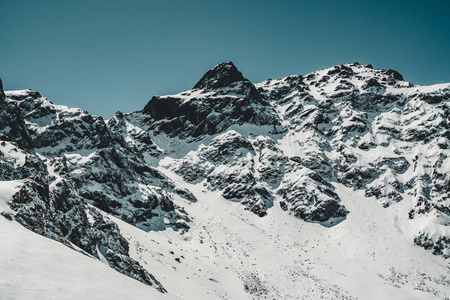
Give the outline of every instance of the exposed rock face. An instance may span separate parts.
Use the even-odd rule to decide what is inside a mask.
[[[283,210],[289,210],[293,212],[296,217],[309,221],[316,222],[322,222],[327,225],[333,226],[343,220],[349,213],[345,207],[339,204],[340,200],[338,195],[334,191],[334,187],[314,172],[310,172],[301,169],[292,173],[284,179],[278,192],[282,195],[283,201],[279,202]]]
[[[249,81],[244,78],[242,74],[235,66],[231,61],[226,63],[221,63],[217,65],[212,69],[207,72],[202,78],[194,87],[194,89],[212,89],[223,88],[228,86],[233,83],[241,81]]]
[[[31,147],[31,140],[30,136],[29,131],[24,121],[22,112],[16,103],[12,105],[5,101],[0,101],[0,139],[7,141],[14,141],[22,148],[26,149]]]
[[[140,126],[153,131],[157,134],[164,133],[170,137],[191,138],[196,138],[206,135],[213,135],[224,131],[231,126],[237,124],[251,124],[259,126],[272,126],[275,131],[280,124],[275,112],[268,102],[264,100],[251,82],[244,78],[231,62],[220,64],[208,71],[192,90],[171,96],[154,96],[143,109]],[[137,118],[136,114],[132,117]]]
[[[292,76],[276,80],[268,80],[256,86],[265,99],[274,99],[282,116],[290,130],[282,142],[288,143],[291,147],[300,146],[298,152],[302,155],[288,157],[293,161],[306,168],[315,171],[327,182],[338,182],[354,189],[365,191],[365,196],[377,198],[385,208],[401,201],[412,201],[412,208],[408,217],[428,225],[418,231],[415,243],[429,249],[434,249],[433,253],[449,256],[450,245],[446,242],[449,237],[432,231],[435,226],[445,228],[448,224],[448,193],[446,189],[448,181],[443,168],[447,161],[449,137],[447,133],[449,127],[448,104],[444,101],[450,99],[450,85],[445,84],[429,87],[415,86],[411,83],[403,81],[403,77],[395,70],[379,70],[353,63],[315,72],[304,76]],[[320,187],[320,179],[304,185],[312,189],[308,193],[304,192],[299,194],[314,200]],[[290,201],[284,201],[286,209]],[[289,183],[291,190],[296,185]],[[335,208],[336,215],[341,210]],[[298,214],[305,210],[301,209]]]
[[[210,190],[221,190],[224,198],[229,200],[242,202],[245,208],[260,216],[266,215],[266,210],[273,205],[273,195],[267,190],[268,184],[261,181],[261,177],[255,164],[256,150],[250,141],[235,131],[228,131],[227,133],[220,135],[213,139],[208,146],[201,146],[196,153],[192,152],[182,159],[175,162],[172,168],[188,182],[198,182],[206,180],[205,183]],[[271,179],[279,177],[268,169],[264,169],[264,174]]]
[[[46,163],[38,155],[18,149],[15,143],[2,141],[1,145],[2,161],[2,171],[0,175],[0,180],[24,180],[24,184],[14,196],[10,204],[11,208],[15,212],[14,219],[30,230],[63,243],[72,248],[99,259],[104,258],[116,270],[149,285],[153,285],[162,292],[166,292],[161,284],[136,261],[128,256],[128,242],[120,233],[116,224],[93,207],[88,205],[84,199],[79,194],[73,180],[67,180],[63,179],[55,180],[54,176],[49,175]]]
[[[0,79],[0,101],[5,99],[5,96],[3,88],[3,84],[1,78]]]
[[[146,133],[130,126],[118,116],[107,123],[100,117],[91,115],[84,111],[53,104],[38,93],[30,90],[11,92],[1,104],[2,108],[0,120],[0,164],[0,180],[25,180],[25,185],[14,197],[10,207],[16,212],[14,218],[27,228],[99,259],[105,259],[111,267],[146,284],[153,285],[160,291],[165,291],[160,283],[136,261],[128,256],[128,243],[120,233],[117,225],[102,214],[99,210],[116,216],[144,230],[163,230],[170,227],[176,230],[189,230],[190,219],[183,208],[173,203],[173,198],[177,197],[186,203],[196,202],[195,197],[188,191],[178,187],[161,173],[145,161],[162,155]]]

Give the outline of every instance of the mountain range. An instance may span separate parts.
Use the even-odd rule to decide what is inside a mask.
[[[450,299],[450,140],[450,84],[423,86],[406,81],[400,73],[357,63],[345,64],[303,75],[295,75],[254,84],[244,77],[232,62],[223,62],[210,69],[192,89],[174,95],[153,96],[142,110],[128,113],[117,112],[109,121],[80,109],[55,104],[33,90],[4,91],[0,81],[0,233],[3,244],[0,248],[0,299],[78,299],[83,296],[101,300],[109,297],[151,299]]]

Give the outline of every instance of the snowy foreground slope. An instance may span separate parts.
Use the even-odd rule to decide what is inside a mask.
[[[174,95],[153,97],[141,111],[124,114],[119,112],[108,121],[81,110],[53,104],[33,90],[9,91],[0,94],[0,232],[2,244],[0,248],[0,299],[77,299],[81,298],[158,299],[450,299],[450,230],[450,111],[450,84],[418,86],[408,82],[396,71],[373,69],[371,65],[346,64],[304,75],[298,75],[252,84],[230,63],[219,64],[205,74],[193,89]]]
[[[26,229],[16,222],[12,222],[4,218],[0,218],[0,239],[2,243],[0,250],[0,261],[1,269],[0,284],[1,288],[0,299],[110,299],[114,298],[125,299],[180,299],[176,297],[162,294],[154,289],[118,273],[99,261],[76,252],[59,243],[36,234]],[[0,209],[8,211],[6,203],[23,183],[19,181],[5,181],[0,183],[1,192],[0,199]]]

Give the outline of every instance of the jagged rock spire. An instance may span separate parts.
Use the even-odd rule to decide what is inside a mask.
[[[228,86],[232,83],[247,80],[243,76],[241,72],[236,68],[234,64],[230,61],[231,62],[224,62],[217,65],[206,73],[201,79],[194,87],[196,89],[208,88],[211,89],[219,88]]]
[[[1,78],[0,79],[0,100],[4,100],[5,98],[4,89],[3,91],[3,86]]]
[[[403,76],[398,72],[392,69],[389,69],[385,71],[386,74],[392,76],[394,79],[402,81],[404,80]]]

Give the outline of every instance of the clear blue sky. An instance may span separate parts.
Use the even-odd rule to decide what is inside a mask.
[[[0,74],[6,90],[31,88],[39,91],[53,102],[81,108],[109,119],[117,110],[127,112],[142,109],[151,96],[175,93],[191,88],[205,72],[219,62],[231,60],[253,82],[295,74],[305,74],[315,70],[350,62],[370,63],[376,68],[396,69],[409,81],[419,84],[450,82],[450,1],[269,1],[201,0],[197,1],[177,0],[144,1],[128,0],[53,1],[37,0],[0,0]]]

